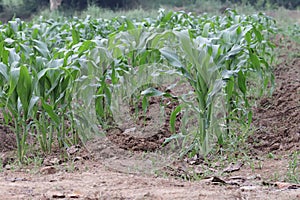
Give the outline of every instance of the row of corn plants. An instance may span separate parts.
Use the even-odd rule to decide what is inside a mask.
[[[0,105],[4,123],[12,128],[16,135],[18,157],[20,161],[24,161],[29,146],[28,135],[36,141],[44,152],[51,152],[53,145],[58,145],[61,149],[87,140],[89,135],[99,132],[99,125],[104,130],[112,126],[118,126],[118,113],[122,102],[132,100],[132,95],[142,84],[147,86],[136,98],[142,97],[143,109],[147,110],[147,98],[153,96],[163,96],[179,99],[180,103],[170,116],[170,128],[174,133],[173,138],[183,137],[185,141],[183,147],[184,153],[189,152],[207,154],[215,140],[221,145],[229,134],[232,121],[247,124],[251,123],[251,106],[248,100],[249,96],[250,77],[254,75],[261,83],[261,93],[274,84],[271,65],[273,58],[272,51],[274,47],[270,40],[276,29],[272,19],[262,14],[248,16],[240,15],[234,11],[228,10],[225,16],[195,16],[189,13],[179,12],[167,12],[160,10],[157,19],[130,20],[125,17],[110,20],[85,18],[46,20],[42,18],[33,22],[26,22],[16,19],[0,26]],[[154,88],[148,83],[169,84],[161,80],[171,76],[187,81],[192,89],[189,93],[177,97]],[[182,123],[181,133],[175,133],[175,124],[176,116],[179,112],[185,115],[186,123]],[[197,122],[193,129],[188,128],[188,121],[195,118]],[[216,119],[220,112],[224,113]]]

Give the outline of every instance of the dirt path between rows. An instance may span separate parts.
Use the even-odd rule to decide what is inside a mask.
[[[261,186],[259,187],[248,187],[240,188],[236,186],[226,186],[214,185],[208,180],[204,180],[197,182],[188,182],[171,179],[159,178],[130,174],[126,174],[109,170],[102,165],[97,163],[85,163],[93,166],[87,171],[82,171],[70,173],[64,172],[59,172],[52,175],[29,174],[25,174],[21,172],[7,173],[1,173],[0,178],[0,195],[1,199],[68,199],[76,198],[81,199],[210,199],[280,199],[285,200],[300,199],[300,194],[299,190],[275,190],[271,188]]]

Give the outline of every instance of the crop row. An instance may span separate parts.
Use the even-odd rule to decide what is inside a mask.
[[[16,19],[0,26],[0,107],[4,116],[3,123],[11,127],[16,135],[19,161],[24,161],[29,146],[27,139],[29,135],[36,140],[43,152],[50,152],[53,145],[57,144],[61,149],[87,140],[89,134],[99,131],[97,123],[104,129],[113,124],[116,105],[116,91],[121,91],[122,98],[131,94],[138,81],[135,77],[142,76],[144,83],[156,81],[155,76],[176,76],[187,81],[193,89],[188,95],[179,96],[180,104],[171,114],[170,128],[174,133],[173,138],[183,137],[185,142],[184,152],[207,154],[216,140],[221,145],[230,133],[230,123],[234,121],[250,125],[252,116],[249,95],[251,77],[257,78],[262,93],[273,84],[272,63],[274,46],[270,40],[276,30],[274,20],[260,13],[249,16],[241,15],[229,9],[224,16],[195,16],[189,13],[179,12],[167,12],[160,10],[156,19],[129,20],[125,18],[105,19],[77,19],[46,20],[42,18],[33,22],[26,22]],[[197,122],[196,128],[187,130],[183,125],[181,133],[175,133],[175,119],[179,112],[184,114],[192,112]],[[140,93],[143,98],[143,109],[147,110],[147,98],[151,96],[173,96],[170,94],[150,87]],[[221,120],[216,118],[216,114],[220,109],[224,111]]]

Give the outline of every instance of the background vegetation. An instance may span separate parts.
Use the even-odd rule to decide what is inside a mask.
[[[289,9],[298,9],[300,5],[300,0],[217,0],[213,1],[207,0],[154,0],[150,1],[144,0],[112,0],[108,1],[104,0],[64,0],[60,8],[59,7],[60,14],[69,15],[77,14],[81,11],[92,11],[94,7],[107,8],[114,10],[143,9],[149,10],[150,9],[156,9],[162,6],[181,7],[185,6],[186,7],[195,8],[205,11],[203,12],[210,11],[209,8],[213,6],[216,7],[217,5],[220,9],[224,9],[227,7],[232,7],[238,5],[249,5],[257,9],[263,9],[283,7]],[[42,12],[42,13],[49,12],[49,0],[0,0],[0,20],[5,22],[14,17],[18,17],[24,19],[31,19],[33,15],[36,15]]]

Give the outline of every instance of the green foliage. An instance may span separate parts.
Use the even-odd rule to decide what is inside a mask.
[[[253,5],[258,7],[259,8],[264,8],[268,6],[277,6],[284,7],[288,9],[294,9],[300,6],[300,0],[229,0],[229,2],[236,3],[241,3]],[[228,0],[220,0],[223,2],[221,3],[225,3]]]
[[[300,43],[300,24],[294,24],[292,25],[287,27],[287,29],[283,30],[283,34],[284,33],[288,36],[290,37],[297,42]]]
[[[251,122],[251,106],[248,101],[249,95],[249,75],[256,76],[262,83],[262,92],[268,89],[269,85],[273,83],[273,78],[271,65],[273,58],[272,50],[274,46],[269,39],[275,29],[273,20],[262,14],[247,16],[228,10],[225,16],[196,16],[182,12],[166,12],[161,10],[156,19],[148,18],[132,21],[124,17],[108,19],[99,18],[71,19],[62,18],[57,20],[41,18],[34,22],[27,23],[17,19],[1,26],[0,59],[0,107],[5,117],[5,123],[14,125],[18,147],[18,156],[21,162],[25,157],[28,144],[26,139],[29,134],[34,136],[44,152],[50,152],[54,143],[63,148],[87,140],[89,135],[99,132],[98,125],[104,129],[119,125],[116,116],[119,100],[138,102],[132,98],[141,98],[143,111],[148,110],[148,99],[153,96],[180,100],[170,117],[170,128],[175,135],[171,138],[184,138],[183,153],[200,153],[206,155],[216,143],[222,145],[231,130],[230,124],[234,121],[248,126]],[[151,87],[152,83],[160,85],[165,77],[175,77],[185,81],[191,86],[192,90],[181,96],[175,97],[167,92]],[[181,128],[181,133],[176,132],[175,123],[177,114],[181,114],[187,119]],[[194,125],[190,128],[188,120]],[[222,117],[216,118],[220,113]],[[163,84],[169,84],[166,80]]]

